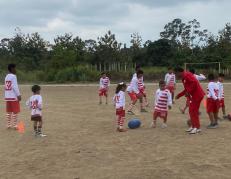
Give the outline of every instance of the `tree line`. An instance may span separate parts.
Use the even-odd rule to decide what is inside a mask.
[[[77,81],[86,78],[86,80],[95,74],[93,71],[105,70],[116,71],[120,70],[123,71],[129,68],[132,68],[134,64],[138,64],[149,67],[152,66],[165,67],[169,66],[182,65],[186,62],[191,63],[213,62],[216,61],[220,62],[226,67],[231,65],[231,24],[227,23],[216,35],[211,33],[206,29],[202,29],[200,23],[195,19],[186,23],[181,19],[175,19],[165,25],[158,39],[154,41],[149,40],[144,42],[138,32],[131,34],[130,39],[130,45],[125,44],[118,42],[115,35],[110,30],[104,35],[99,37],[95,40],[92,39],[84,40],[77,36],[73,36],[70,32],[58,36],[54,39],[54,43],[51,43],[42,38],[38,32],[27,34],[22,33],[20,29],[16,27],[15,34],[12,38],[2,38],[0,44],[0,64],[3,68],[9,63],[16,63],[18,67],[23,73],[36,72],[41,80],[54,81],[60,77],[66,80]]]

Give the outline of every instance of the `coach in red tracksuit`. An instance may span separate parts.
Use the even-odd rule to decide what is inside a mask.
[[[200,104],[202,100],[204,97],[205,93],[202,88],[199,82],[192,73],[184,71],[183,68],[182,68],[179,67],[175,69],[175,74],[176,72],[177,77],[182,79],[183,87],[184,85],[184,90],[177,95],[176,98],[177,99],[178,99],[183,96],[189,97],[190,101],[189,108],[189,113],[191,121],[192,126],[186,131],[190,133],[191,134],[195,134],[201,131],[200,129],[199,112]]]

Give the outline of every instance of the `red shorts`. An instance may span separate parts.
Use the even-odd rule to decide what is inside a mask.
[[[128,92],[128,94],[130,97],[131,101],[136,101],[137,99],[137,95],[133,92]]]
[[[156,118],[158,117],[163,118],[167,118],[168,112],[166,111],[157,111],[155,110],[153,114],[153,117]]]
[[[173,86],[166,86],[166,90],[167,89],[171,92],[169,93],[174,93],[175,89],[175,87]]]
[[[219,100],[215,100],[211,98],[207,98],[207,113],[217,113],[219,110],[219,104],[220,106]]]
[[[219,107],[221,108],[225,107],[224,99],[220,99],[222,100],[219,100]]]
[[[6,112],[11,113],[15,113],[16,114],[20,112],[20,106],[19,101],[6,101]]]
[[[122,107],[117,109],[116,110],[116,115],[120,117],[125,117],[125,111]]]
[[[103,88],[99,90],[99,96],[103,96],[107,97],[108,95],[107,94],[108,90],[104,88]]]

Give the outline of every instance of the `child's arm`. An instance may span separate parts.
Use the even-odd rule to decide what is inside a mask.
[[[201,75],[197,75],[197,77],[198,81],[202,81],[207,79],[206,78],[203,74],[199,74]]]
[[[19,101],[21,101],[21,97],[18,85],[17,79],[16,75],[13,79],[13,89],[16,94],[16,96],[17,96]]]
[[[41,95],[38,101],[38,109],[41,110],[42,110],[42,98]]]
[[[26,102],[26,106],[30,109],[31,109],[30,97]]]
[[[101,79],[100,77],[100,84],[99,82],[100,89],[104,88],[103,81],[102,77]]]
[[[168,91],[167,95],[168,97],[168,108],[171,109],[172,103],[172,96],[170,92]]]

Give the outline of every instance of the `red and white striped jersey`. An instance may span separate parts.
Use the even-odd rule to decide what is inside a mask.
[[[11,74],[8,74],[5,78],[5,84],[4,88],[5,92],[5,100],[8,101],[16,101],[18,100],[17,97],[20,96],[20,93],[17,81],[17,79],[16,75],[9,73]]]
[[[119,91],[119,93],[115,94],[115,96],[113,98],[114,104],[115,102],[116,109],[118,109],[122,107],[123,107],[124,110],[125,108],[125,92],[123,91]]]
[[[108,77],[102,78],[101,76],[100,81],[100,89],[104,88],[108,88],[110,85],[110,79]]]
[[[219,99],[224,99],[224,90],[223,83],[218,81],[217,83],[219,91],[218,96]]]
[[[194,75],[198,81],[202,81],[206,79],[206,77],[202,74],[196,75],[198,74],[194,74]]]
[[[166,111],[168,110],[168,106],[171,106],[172,104],[172,99],[170,91],[168,89],[162,90],[158,89],[156,92],[155,97],[155,111]]]
[[[176,82],[175,74],[173,73],[169,74],[171,73],[167,73],[165,76],[165,80],[166,86],[171,86],[171,87],[175,86]]]
[[[219,92],[219,88],[217,83],[212,81],[213,82],[209,82],[207,90],[207,98],[211,98],[215,100],[219,99],[218,98]]]
[[[144,85],[143,80],[141,77],[139,80],[138,78],[138,88],[139,90],[143,90],[144,89]]]
[[[34,95],[32,96],[27,100],[26,105],[31,109],[31,113],[32,117],[34,115],[42,116],[42,96],[40,95]]]

